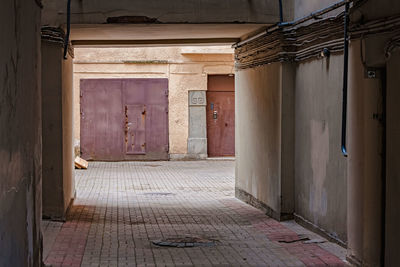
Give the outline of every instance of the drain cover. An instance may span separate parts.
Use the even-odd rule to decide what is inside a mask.
[[[159,246],[176,247],[180,248],[187,247],[211,247],[216,245],[216,240],[201,238],[202,237],[184,236],[186,237],[169,238],[161,240],[152,241],[153,244]]]

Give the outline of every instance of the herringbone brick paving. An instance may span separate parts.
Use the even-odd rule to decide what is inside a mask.
[[[234,161],[201,161],[173,162],[127,162],[115,163],[91,162],[88,170],[76,170],[76,183],[77,197],[65,223],[44,222],[45,255],[45,264],[55,266],[305,266],[345,266],[343,261],[317,244],[306,244],[301,241],[290,243],[283,243],[279,241],[296,241],[298,235],[286,226],[268,217],[258,210],[234,198]],[[187,236],[198,237],[215,241],[215,246],[185,247],[161,247],[154,245],[151,241]]]

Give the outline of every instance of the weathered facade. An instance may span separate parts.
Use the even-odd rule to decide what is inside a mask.
[[[396,143],[393,138],[396,126],[392,104],[396,95],[393,91],[393,76],[397,54],[398,40],[396,27],[400,10],[397,3],[390,1],[378,4],[374,1],[354,1],[350,4],[350,13],[348,33],[349,47],[349,60],[342,52],[347,49],[344,40],[344,1],[295,1],[293,21],[268,28],[261,34],[237,44],[235,55],[237,71],[237,136],[246,137],[237,139],[236,191],[238,197],[263,209],[269,214],[279,219],[291,217],[302,223],[348,247],[348,260],[354,265],[377,266],[381,265],[392,266],[398,259],[392,249],[396,232],[392,227],[399,217],[393,212],[394,194],[396,168],[393,164],[396,160],[393,150]],[[344,103],[348,105],[347,114],[342,118]],[[346,60],[349,64],[348,76],[344,75]],[[344,81],[348,81],[348,95],[344,91]],[[243,114],[252,107],[251,113]]]
[[[78,147],[81,134],[80,126],[82,110],[80,103],[82,96],[82,90],[81,85],[83,80],[98,79],[120,80],[129,79],[167,79],[166,87],[168,100],[167,112],[168,122],[168,154],[171,159],[207,158],[207,150],[206,113],[205,106],[209,75],[233,75],[234,71],[233,60],[233,51],[230,47],[210,46],[206,47],[187,46],[183,47],[158,47],[136,48],[75,48],[74,71],[74,137]],[[194,103],[192,99],[199,99],[203,99],[202,103],[198,102]],[[148,159],[162,159],[154,157]]]
[[[316,0],[283,1],[283,14],[279,14],[279,1],[215,1],[211,0],[137,1],[71,1],[71,12],[66,11],[67,1],[16,1],[4,0],[1,7],[1,29],[0,75],[2,82],[0,99],[0,266],[39,266],[41,262],[40,218],[43,214],[55,219],[63,219],[74,195],[72,168],[72,145],[79,132],[73,130],[80,108],[72,109],[72,103],[78,102],[78,80],[83,77],[156,77],[169,79],[169,104],[176,107],[169,115],[169,142],[171,157],[184,158],[194,154],[201,155],[205,134],[190,120],[205,112],[205,105],[196,100],[204,97],[206,75],[232,73],[231,55],[217,53],[224,64],[211,63],[216,56],[194,50],[183,52],[184,48],[172,47],[162,56],[159,48],[148,48],[151,54],[134,53],[134,48],[126,55],[110,48],[98,49],[92,53],[103,53],[99,62],[87,61],[79,52],[90,48],[78,48],[74,75],[71,54],[64,60],[65,33],[50,42],[44,32],[40,43],[40,24],[60,32],[69,17],[72,25],[71,44],[79,46],[152,45],[230,45],[235,43],[236,122],[236,186],[238,197],[264,210],[268,214],[278,219],[292,218],[326,235],[347,247],[349,263],[361,266],[396,266],[400,263],[398,248],[400,218],[397,205],[399,197],[399,98],[398,87],[400,2],[393,0],[320,1]],[[345,40],[344,7],[347,2],[350,6],[348,34]],[[103,70],[97,75],[92,63]],[[119,62],[104,62],[107,58],[111,61],[119,58]],[[150,58],[158,62],[144,63]],[[115,73],[109,73],[111,63]]]
[[[299,220],[323,231],[340,242],[346,243],[346,182],[346,159],[341,156],[340,149],[341,97],[341,89],[343,57],[340,53],[343,49],[343,16],[325,18],[319,22],[295,25],[274,29],[262,36],[236,48],[237,84],[238,103],[237,116],[237,136],[247,136],[237,140],[237,196],[249,202],[254,202],[263,207],[270,214],[279,219],[291,218],[295,217]],[[307,11],[305,6],[296,4],[295,8],[296,20],[315,10],[317,6],[311,5]],[[264,124],[262,131],[244,131]],[[243,112],[252,108],[257,115]],[[321,56],[324,48],[330,55]],[[246,141],[256,140],[249,145]],[[255,122],[251,117],[259,118]]]

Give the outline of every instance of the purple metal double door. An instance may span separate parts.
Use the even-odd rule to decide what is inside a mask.
[[[81,115],[80,128],[81,156],[87,160],[117,161],[128,160],[168,160],[168,79],[82,79],[80,83],[81,93],[80,97]]]

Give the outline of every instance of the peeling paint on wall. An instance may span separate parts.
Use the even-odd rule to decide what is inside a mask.
[[[139,48],[75,48],[74,81],[75,98],[74,103],[74,118],[75,140],[79,140],[80,136],[79,81],[85,78],[168,78],[169,82],[169,151],[172,157],[179,158],[185,158],[188,152],[189,124],[189,113],[188,92],[194,90],[207,91],[207,74],[231,74],[233,69],[233,49],[225,46],[189,47]],[[136,64],[123,64],[132,62]],[[208,54],[209,49],[213,54]]]
[[[327,165],[329,161],[329,129],[325,121],[320,121],[312,120],[310,123],[311,130],[310,128],[311,136],[310,134],[311,154],[311,162],[313,177],[313,184],[310,188],[310,194],[309,207],[310,211],[312,211],[315,223],[318,224],[318,218],[322,216],[326,216],[327,208],[327,194],[325,186],[326,175],[327,169]]]

